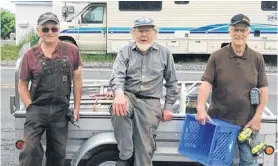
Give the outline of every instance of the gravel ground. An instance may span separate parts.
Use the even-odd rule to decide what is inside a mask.
[[[204,62],[187,62],[185,63],[176,63],[176,69],[179,70],[200,71],[204,71],[205,67],[206,67],[206,63]],[[83,65],[84,68],[112,68],[112,63],[110,62],[84,62]],[[271,73],[277,73],[277,62],[276,65],[270,64],[266,64],[266,72]],[[11,67],[15,66],[15,61],[1,61],[1,66],[11,66]]]

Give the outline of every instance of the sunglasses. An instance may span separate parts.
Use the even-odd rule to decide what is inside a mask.
[[[48,33],[51,28],[51,31],[55,33],[58,32],[59,28],[55,27],[49,28],[47,27],[43,27],[42,30],[43,33]]]

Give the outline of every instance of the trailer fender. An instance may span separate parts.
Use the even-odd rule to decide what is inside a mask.
[[[97,147],[101,145],[112,144],[117,144],[115,137],[113,132],[103,132],[105,133],[100,133],[91,137],[83,143],[79,149],[78,150],[73,157],[71,162],[71,166],[78,166],[79,163],[82,158],[86,153],[92,149]]]

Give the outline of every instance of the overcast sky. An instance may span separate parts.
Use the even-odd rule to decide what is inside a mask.
[[[1,8],[7,9],[12,12],[15,13],[15,5],[11,3],[11,0],[0,0],[0,4]]]

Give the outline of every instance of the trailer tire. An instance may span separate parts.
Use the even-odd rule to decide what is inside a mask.
[[[95,155],[94,155],[90,158],[86,164],[86,166],[115,166],[118,159],[119,152],[117,150],[111,149],[105,149],[101,151]]]

